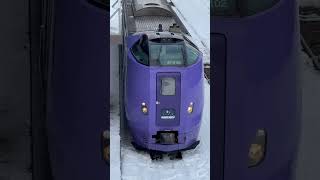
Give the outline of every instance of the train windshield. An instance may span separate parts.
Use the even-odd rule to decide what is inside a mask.
[[[180,66],[184,65],[184,44],[182,43],[160,43],[150,42],[150,65],[153,66]]]
[[[211,0],[211,15],[218,16],[250,16],[266,10],[269,9],[279,2],[279,0]]]
[[[160,39],[152,40],[149,42],[150,60],[150,65],[153,66],[188,66],[194,64],[197,60],[199,56],[200,52],[195,48],[193,44],[189,43],[189,41],[188,40],[184,41],[179,39],[174,39],[168,38],[170,39]]]
[[[196,62],[198,58],[200,53],[195,47],[190,44],[186,44],[186,48],[187,60],[187,65],[191,65],[195,63]]]
[[[187,40],[185,41],[180,39],[164,38],[153,39],[148,41],[145,35],[144,37],[134,45],[131,49],[131,51],[137,61],[142,64],[148,66],[188,66],[196,63],[200,53],[192,43]]]

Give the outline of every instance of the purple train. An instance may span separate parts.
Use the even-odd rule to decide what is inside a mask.
[[[294,170],[297,153],[301,115],[300,99],[301,93],[299,78],[299,58],[298,54],[299,40],[298,11],[297,0],[212,0],[211,42],[214,72],[213,77],[212,99],[213,115],[213,139],[213,151],[212,155],[213,161],[213,179],[233,180],[237,179],[250,180],[290,180],[294,178]]]
[[[126,0],[123,4],[123,22],[124,46],[121,83],[123,81],[123,111],[126,122],[131,132],[133,140],[132,143],[136,149],[149,151],[152,159],[162,158],[162,154],[169,153],[172,158],[181,158],[181,151],[195,148],[200,143],[197,139],[200,127],[204,100],[203,81],[203,71],[202,54],[192,40],[191,36],[173,10],[173,4],[169,4],[166,0],[153,1],[149,0]]]

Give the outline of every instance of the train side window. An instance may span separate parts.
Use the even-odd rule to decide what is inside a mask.
[[[199,54],[200,54],[198,50],[197,50],[193,47],[187,44],[186,48],[187,58],[187,65],[191,65],[195,63],[196,63],[196,61],[198,58]]]
[[[142,38],[136,43],[134,45],[131,49],[131,51],[134,56],[139,63],[143,64],[148,66],[149,64],[149,54],[147,38],[146,40],[144,35],[143,38]]]

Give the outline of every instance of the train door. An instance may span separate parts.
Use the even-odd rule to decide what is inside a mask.
[[[159,126],[169,127],[174,126],[179,126],[180,124],[180,117],[181,87],[181,80],[180,73],[157,73],[157,84],[156,82],[157,89],[156,96],[157,94],[156,109],[156,125]]]
[[[49,64],[48,93],[48,122],[47,124],[52,172],[56,180],[66,180],[75,179],[80,180],[97,179],[101,180],[109,178],[109,168],[103,157],[103,132],[109,128],[109,77],[110,73],[109,62],[109,45],[108,38],[110,30],[108,26],[109,20],[108,15],[109,5],[109,1],[101,0],[80,0],[74,1],[54,0],[54,17],[52,39],[52,52]]]
[[[213,136],[213,152],[212,156],[213,160],[213,166],[216,170],[213,175],[213,179],[223,179],[224,163],[225,139],[225,125],[226,121],[225,117],[226,97],[226,73],[227,75],[226,68],[227,60],[226,56],[227,52],[226,45],[226,37],[222,34],[217,34],[213,33],[215,34],[211,34],[211,39],[213,43],[211,47],[212,48],[210,52],[213,60],[213,72],[211,75],[210,79],[212,79],[212,84],[213,88],[211,88],[212,94],[211,98],[211,102],[213,102],[213,113],[212,111],[214,121],[213,122],[213,128],[212,132]]]
[[[252,0],[212,0],[212,18],[211,27],[213,62],[214,67],[213,80],[213,119],[215,127],[213,131],[214,147],[214,177],[226,180],[234,179],[287,180],[291,179],[297,150],[297,141],[299,134],[300,109],[299,105],[300,89],[299,91],[298,45],[299,41],[297,5],[296,1],[286,0],[264,0],[259,2]]]

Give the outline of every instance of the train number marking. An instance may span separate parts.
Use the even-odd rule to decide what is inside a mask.
[[[175,116],[161,116],[161,119],[175,119]]]
[[[214,7],[221,8],[227,8],[228,6],[228,0],[215,0],[214,3]]]

